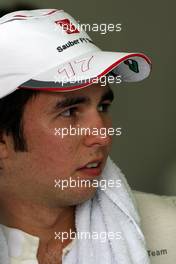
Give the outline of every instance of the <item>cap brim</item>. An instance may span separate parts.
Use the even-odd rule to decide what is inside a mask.
[[[151,69],[151,62],[149,58],[145,55],[141,53],[129,53],[115,52],[97,51],[95,52],[90,52],[77,57],[61,65],[57,65],[49,70],[46,71],[41,74],[34,77],[30,80],[22,84],[19,88],[25,88],[49,91],[70,91],[80,89],[90,85],[95,82],[95,79],[100,80],[102,76],[104,76],[112,72],[113,76],[120,76],[122,82],[137,82],[142,80],[148,77],[150,73]]]

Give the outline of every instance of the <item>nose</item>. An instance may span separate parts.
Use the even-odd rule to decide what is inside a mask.
[[[90,133],[87,133],[84,137],[84,144],[89,147],[94,146],[109,146],[112,142],[112,136],[108,134],[108,130],[111,126],[111,118],[107,116],[108,117],[103,117],[101,113],[97,112],[90,115],[88,128]]]

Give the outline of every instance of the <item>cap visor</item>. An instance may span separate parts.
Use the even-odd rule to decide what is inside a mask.
[[[25,88],[41,90],[50,91],[68,91],[80,89],[90,85],[96,81],[101,79],[101,77],[106,75],[111,72],[115,76],[120,76],[122,82],[137,82],[142,80],[148,77],[150,73],[151,69],[151,62],[149,58],[145,55],[141,53],[129,53],[115,52],[97,51],[87,53],[73,59],[61,65],[57,65],[51,69],[40,74],[36,76],[32,79],[22,84],[19,88]]]

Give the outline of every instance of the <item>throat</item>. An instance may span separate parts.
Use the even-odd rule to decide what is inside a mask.
[[[61,264],[62,262],[63,250],[70,244],[72,240],[70,238],[66,240],[65,240],[62,242],[55,240],[53,240],[46,244],[47,243],[44,243],[40,242],[37,255],[37,258],[39,262],[39,264],[51,264],[49,263],[56,264]]]

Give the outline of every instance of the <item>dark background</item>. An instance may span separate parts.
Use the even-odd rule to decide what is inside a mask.
[[[110,32],[104,35],[99,32],[90,32],[89,34],[100,48],[104,50],[134,52],[143,52],[152,58],[153,68],[151,76],[143,82],[117,85],[113,88],[116,96],[112,109],[114,123],[114,127],[122,127],[123,133],[121,137],[114,137],[114,141],[111,156],[125,174],[130,184],[134,189],[161,194],[176,195],[176,107],[175,66],[176,62],[175,49],[175,1],[152,1],[126,0],[120,1],[110,0],[106,1],[96,0],[83,1],[79,0],[69,1],[18,1],[17,6],[15,1],[0,0],[0,9],[1,15],[7,12],[6,7],[9,10],[44,8],[54,8],[63,9],[82,23],[98,24],[105,23],[122,24],[122,32]]]

